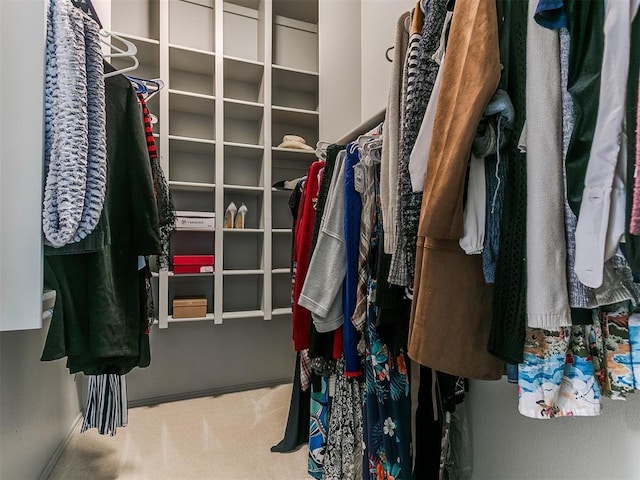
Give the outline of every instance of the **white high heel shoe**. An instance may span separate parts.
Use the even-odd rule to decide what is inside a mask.
[[[240,229],[244,229],[245,227],[245,220],[246,214],[249,210],[243,202],[240,207],[237,211],[237,213],[235,217],[234,228]]]
[[[223,228],[234,228],[235,219],[236,219],[237,208],[234,202],[231,202],[226,209],[225,214]]]

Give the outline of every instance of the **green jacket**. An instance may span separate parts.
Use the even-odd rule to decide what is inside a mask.
[[[158,217],[145,134],[138,101],[129,81],[120,74],[106,79],[107,149],[108,181],[103,214],[98,229],[106,230],[105,235],[110,241],[101,249],[89,253],[53,255],[48,251],[44,263],[45,283],[57,291],[57,300],[41,360],[47,361],[66,357],[70,373],[81,372],[92,375],[107,373],[125,374],[136,366],[148,366],[150,358],[145,307],[144,275],[138,268],[137,255],[160,254]],[[105,65],[105,71],[113,71],[112,67]]]

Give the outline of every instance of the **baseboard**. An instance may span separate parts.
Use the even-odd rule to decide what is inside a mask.
[[[83,420],[83,413],[81,410],[73,422],[65,438],[60,442],[39,476],[37,480],[45,480],[48,478],[68,444],[79,423]]]
[[[291,377],[267,381],[263,381],[244,384],[226,386],[204,390],[189,392],[183,392],[176,394],[155,397],[130,401],[128,403],[129,408],[154,405],[162,403],[170,402],[202,397],[213,396],[229,393],[251,390],[255,389],[272,387],[292,382]]]

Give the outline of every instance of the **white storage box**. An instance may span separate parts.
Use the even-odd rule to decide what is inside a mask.
[[[213,231],[215,228],[215,212],[182,211],[176,211],[176,230],[209,230]]]

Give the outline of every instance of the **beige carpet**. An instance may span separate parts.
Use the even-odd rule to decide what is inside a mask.
[[[286,422],[292,385],[282,385],[276,387],[161,404],[154,406],[129,409],[129,425],[119,430],[115,437],[101,436],[94,430],[80,434],[79,425],[49,478],[55,480],[85,479],[100,480],[114,479],[133,480],[202,480],[206,479],[247,480],[267,479],[290,480],[306,479],[307,445],[292,453],[284,454],[270,452],[270,447],[282,439]]]

